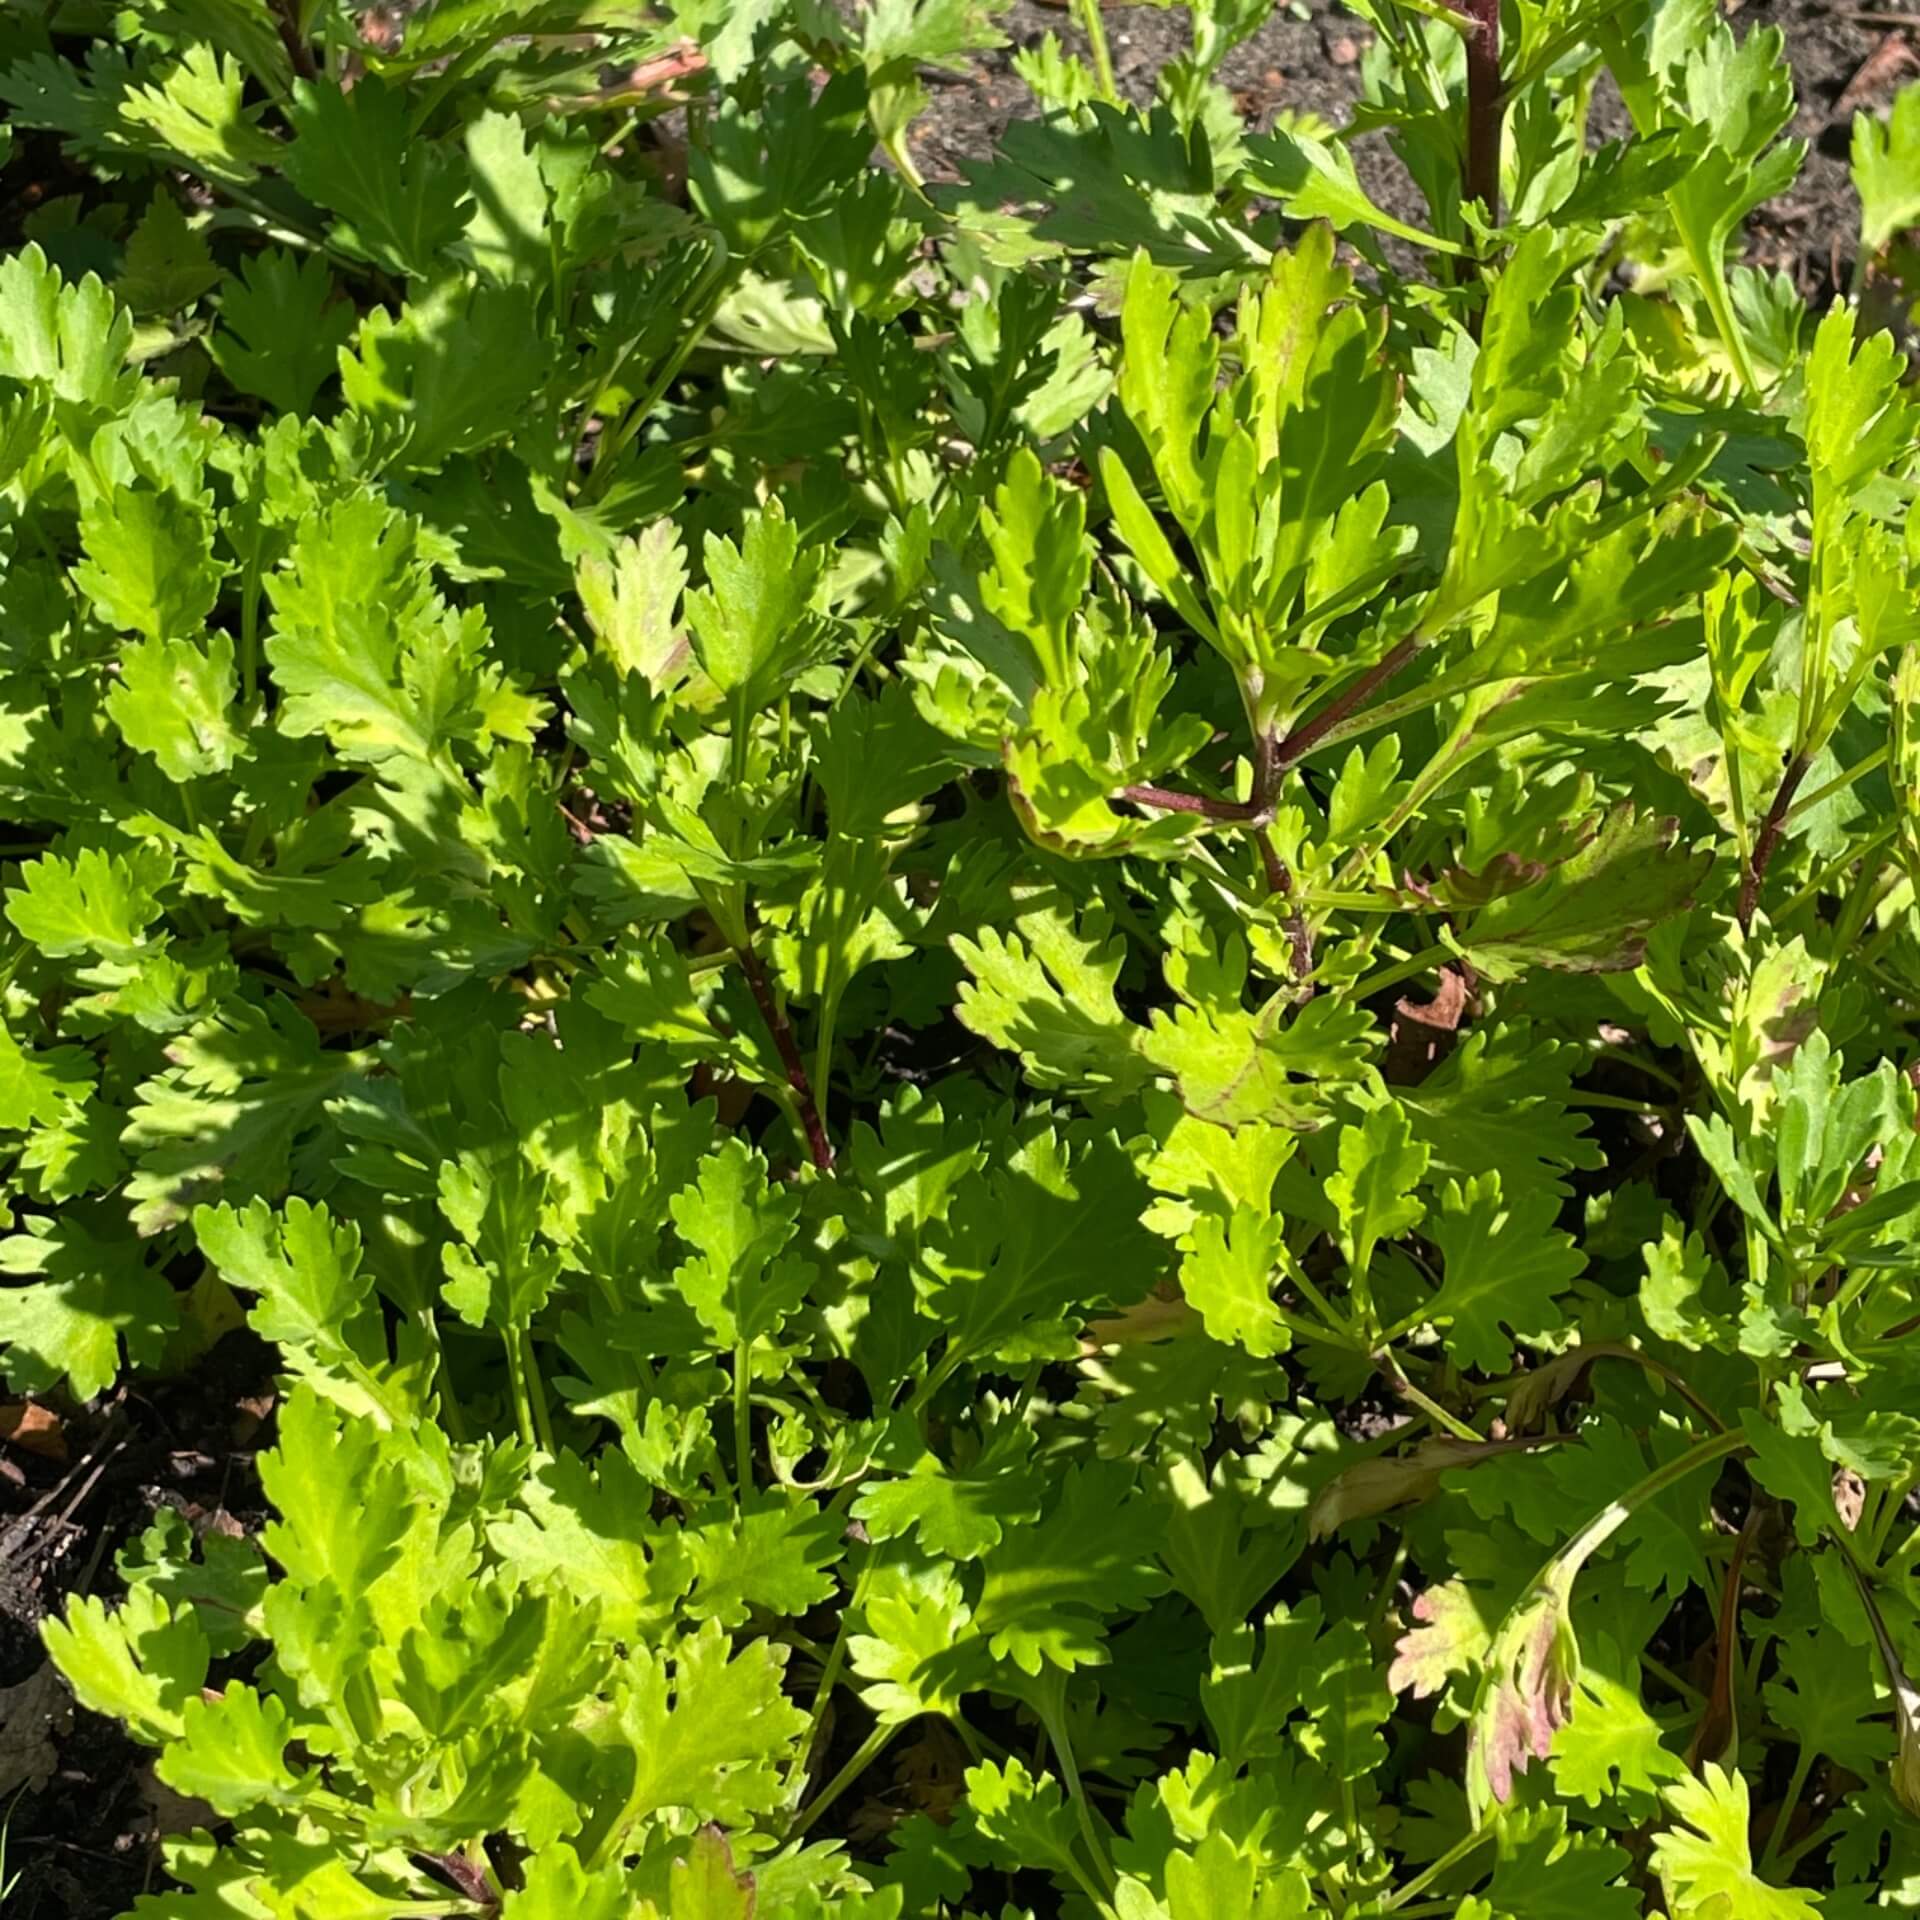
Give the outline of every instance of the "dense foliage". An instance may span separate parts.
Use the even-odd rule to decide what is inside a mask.
[[[1895,337],[1739,263],[1742,223],[1799,165],[1778,32],[1734,33],[1705,0],[1355,1],[1374,33],[1357,124],[1246,127],[1214,76],[1265,0],[1204,0],[1149,112],[1052,39],[1018,57],[1038,110],[957,185],[921,181],[910,137],[928,79],[997,39],[976,0],[691,0],[650,20],[587,0],[449,0],[405,18],[298,0],[61,1],[0,19],[12,247],[0,269],[0,799],[7,827],[0,1103],[9,1170],[0,1341],[15,1390],[77,1399],[196,1360],[245,1316],[287,1373],[257,1541],[159,1523],[46,1633],[82,1702],[121,1719],[210,1826],[172,1845],[155,1920],[1060,1915],[1146,1920],[1829,1915],[1920,1905],[1920,1144],[1910,1075],[1920,1003],[1920,524],[1908,519],[1920,436]],[[1857,128],[1858,284],[1892,317],[1920,185],[1920,93]]]

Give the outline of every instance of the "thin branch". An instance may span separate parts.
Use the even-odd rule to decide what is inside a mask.
[[[1121,789],[1121,797],[1136,804],[1166,811],[1190,814],[1222,822],[1248,824],[1257,821],[1265,810],[1264,803],[1226,801],[1149,784],[1135,784]]]
[[[1803,751],[1790,762],[1756,839],[1738,901],[1737,918],[1743,933],[1750,928],[1767,868],[1782,836],[1795,796],[1811,765],[1810,758]]]
[[[310,81],[317,78],[318,70],[310,48],[287,8],[277,5],[271,9],[274,24],[293,70],[298,77]]]
[[[834,1156],[791,1024],[773,991],[760,958],[749,943],[737,948],[742,971],[781,1059],[790,1088],[794,1094],[812,1162],[819,1172],[831,1172]]]
[[[1423,636],[1417,631],[1406,638],[1372,668],[1362,675],[1340,696],[1285,738],[1274,748],[1274,770],[1276,775],[1291,768],[1366,700],[1405,668],[1419,649]]]
[[[1467,139],[1464,185],[1465,197],[1481,202],[1491,223],[1499,220],[1502,95],[1500,79],[1499,0],[1464,0],[1474,25],[1465,35],[1468,86]]]

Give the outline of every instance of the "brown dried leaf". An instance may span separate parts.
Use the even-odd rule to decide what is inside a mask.
[[[1442,1475],[1451,1470],[1471,1467],[1497,1455],[1555,1443],[1559,1436],[1537,1436],[1470,1442],[1444,1435],[1426,1438],[1408,1453],[1365,1459],[1342,1471],[1319,1490],[1309,1510],[1310,1537],[1318,1541],[1350,1521],[1372,1517],[1396,1507],[1424,1500],[1437,1491]]]
[[[32,1402],[22,1402],[0,1406],[0,1437],[28,1452],[64,1463],[69,1455],[63,1424],[56,1412]]]

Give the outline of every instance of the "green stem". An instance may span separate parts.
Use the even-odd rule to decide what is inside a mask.
[[[514,1329],[507,1329],[503,1335],[511,1395],[519,1438],[525,1445],[538,1446],[534,1424],[522,1352]]]
[[[1384,1348],[1380,1356],[1390,1368],[1390,1379],[1395,1391],[1423,1412],[1429,1420],[1453,1437],[1478,1445],[1485,1443],[1485,1437],[1442,1407],[1409,1379],[1397,1358],[1390,1350]]]
[[[1791,1847],[1786,1849],[1778,1858],[1775,1866],[1783,1880],[1790,1878],[1804,1856],[1834,1838],[1834,1829],[1830,1821],[1823,1820]]]
[[[557,1452],[545,1389],[530,1328],[518,1328],[515,1333],[521,1349],[521,1375],[530,1405],[534,1431],[538,1445],[550,1455]]]
[[[882,1723],[874,1727],[860,1747],[807,1806],[798,1813],[786,1832],[785,1840],[790,1843],[805,1834],[840,1796],[873,1762],[898,1730],[896,1724]]]
[[[1383,1909],[1390,1912],[1399,1910],[1422,1894],[1442,1876],[1470,1855],[1497,1831],[1498,1821],[1492,1821],[1467,1833],[1442,1855],[1404,1885],[1382,1901]]]
[[[1334,1343],[1359,1350],[1365,1347],[1353,1323],[1335,1310],[1318,1288],[1307,1276],[1297,1261],[1289,1261],[1282,1270],[1289,1284],[1307,1301],[1326,1323],[1334,1337]]]
[[[1759,1863],[1759,1870],[1763,1875],[1776,1860],[1816,1757],[1815,1749],[1803,1739],[1799,1744],[1793,1769],[1778,1813]]]
[[[438,1413],[454,1443],[463,1445],[467,1437],[465,1420],[451,1382],[444,1344],[437,1320],[431,1307],[421,1307],[415,1316],[434,1355],[433,1383],[438,1390]]]
[[[1743,1430],[1715,1434],[1659,1468],[1595,1515],[1555,1557],[1555,1564],[1575,1571],[1641,1506],[1702,1467],[1747,1447]]]
[[[1717,333],[1731,360],[1743,388],[1748,395],[1759,395],[1760,383],[1738,320],[1733,311],[1722,264],[1695,258],[1692,262]]]
[[[1670,1111],[1670,1105],[1635,1100],[1619,1096],[1580,1091],[1567,1096],[1568,1104],[1577,1107],[1618,1111],[1647,1116],[1663,1115]]]
[[[734,1359],[733,1408],[737,1499],[744,1514],[754,1486],[751,1435],[751,1342],[742,1338],[737,1342]]]
[[[847,1603],[841,1610],[834,1640],[827,1654],[815,1692],[807,1732],[799,1748],[798,1778],[803,1791],[807,1768],[823,1722],[827,1706],[844,1663],[851,1621],[863,1604],[867,1585],[876,1561],[874,1551],[870,1548]]]
[[[1455,957],[1451,949],[1442,944],[1436,944],[1363,978],[1349,993],[1348,998],[1355,1003],[1362,1002],[1376,994],[1417,976]]]
[[[1834,794],[1842,791],[1886,763],[1890,753],[1889,746],[1882,745],[1843,772],[1809,792],[1803,793],[1795,798],[1788,810],[1789,820],[1809,810]]]
[[[1097,1899],[1104,1908],[1116,1881],[1105,1843],[1101,1837],[1080,1775],[1066,1723],[1064,1693],[1065,1675],[1051,1676],[1035,1703],[1058,1760],[1103,1892]]]
[[[1108,104],[1116,107],[1121,104],[1111,53],[1103,19],[1101,0],[1074,0],[1074,12],[1088,39],[1093,68],[1102,99]]]
[[[258,676],[259,643],[258,636],[258,607],[260,591],[259,557],[256,549],[249,554],[243,570],[241,602],[240,664],[244,706],[250,710],[255,700]]]

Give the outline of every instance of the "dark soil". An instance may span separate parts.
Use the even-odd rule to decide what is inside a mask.
[[[194,1810],[154,1779],[149,1756],[113,1723],[79,1709],[66,1714],[30,1686],[46,1664],[39,1625],[76,1593],[112,1598],[120,1589],[114,1555],[143,1532],[162,1507],[179,1511],[196,1531],[256,1532],[266,1518],[253,1458],[270,1440],[274,1351],[245,1331],[228,1335],[187,1377],[167,1382],[140,1381],[86,1410],[67,1410],[40,1444],[64,1448],[65,1459],[9,1441],[0,1455],[0,1691],[0,1717],[0,1778],[22,1782],[6,1826],[5,1871],[20,1878],[4,1903],[7,1920],[105,1920],[125,1912],[160,1877],[159,1840],[195,1825]]]
[[[1730,10],[1737,33],[1775,24],[1784,30],[1801,102],[1793,133],[1809,142],[1809,154],[1794,189],[1753,217],[1748,255],[1757,265],[1789,272],[1805,294],[1820,298],[1840,282],[1840,263],[1850,260],[1860,216],[1846,164],[1855,111],[1883,109],[1894,90],[1920,70],[1920,41],[1884,24],[1889,8],[1866,4],[1830,5],[1818,0],[1738,0]],[[1360,65],[1370,34],[1334,0],[1297,0],[1225,61],[1220,77],[1254,125],[1264,128],[1279,113],[1311,113],[1341,125],[1360,96]],[[936,86],[934,102],[909,135],[918,162],[930,180],[958,178],[965,161],[987,155],[1010,118],[1034,112],[1031,97],[1011,69],[1012,55],[1052,32],[1070,50],[1085,54],[1085,40],[1061,6],[1016,0],[1001,22],[1011,46],[979,59],[970,75],[947,77]],[[1160,69],[1187,46],[1186,10],[1106,0],[1105,14],[1118,81],[1131,99],[1149,100]],[[1374,165],[1361,164],[1370,189],[1398,214],[1419,216],[1418,201],[1382,142],[1375,140]]]

